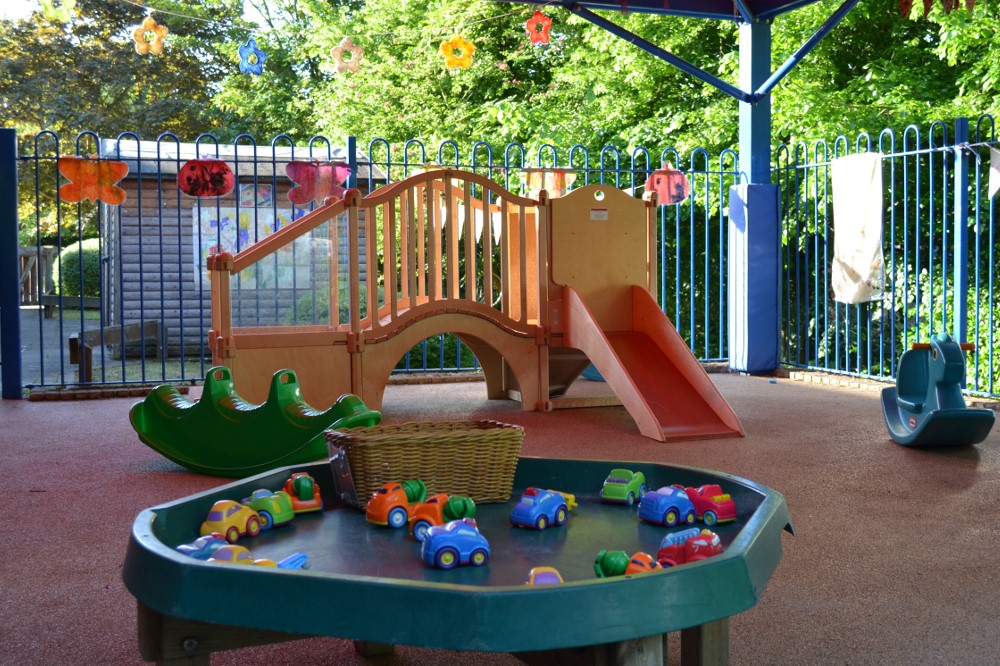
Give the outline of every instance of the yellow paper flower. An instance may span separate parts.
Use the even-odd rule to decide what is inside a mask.
[[[472,63],[472,56],[476,49],[474,45],[463,37],[459,35],[454,35],[448,40],[444,42],[440,45],[440,50],[444,54],[445,58],[446,67],[450,69],[456,68],[467,69],[471,67]]]
[[[133,37],[135,44],[135,49],[138,54],[143,55],[150,53],[154,55],[158,55],[162,53],[163,47],[163,41],[169,32],[167,27],[158,25],[154,18],[148,15],[139,27],[134,30]]]
[[[360,62],[363,56],[364,50],[361,46],[356,45],[349,37],[344,37],[339,44],[331,49],[331,54],[336,63],[336,69],[337,73],[346,71],[357,72],[359,71]]]

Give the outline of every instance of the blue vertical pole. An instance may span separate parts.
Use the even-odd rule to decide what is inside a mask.
[[[359,187],[358,178],[357,143],[357,138],[352,135],[347,137],[347,154],[348,163],[351,173],[346,184],[347,189]]]
[[[21,335],[20,328],[20,283],[18,249],[18,193],[16,132],[12,129],[0,128],[0,356],[3,399],[22,399]]]
[[[969,277],[968,258],[969,254],[968,241],[968,213],[969,159],[962,145],[969,141],[969,119],[962,117],[955,120],[954,176],[955,194],[953,203],[954,207],[953,228],[954,232],[953,267],[953,337],[960,342],[967,342],[968,326],[968,299]]]
[[[751,102],[739,102],[740,149],[739,164],[743,181],[730,189],[729,218],[728,285],[729,367],[741,372],[765,373],[777,368],[780,360],[780,295],[779,280],[781,264],[779,226],[780,197],[778,187],[771,184],[770,159],[771,111],[770,92]],[[740,26],[740,87],[745,90],[757,90],[770,75],[771,27],[768,21],[754,21]]]

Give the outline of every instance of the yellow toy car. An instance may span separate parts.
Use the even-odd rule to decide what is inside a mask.
[[[206,519],[202,524],[200,530],[200,536],[206,536],[216,532],[222,534],[229,543],[235,544],[241,535],[255,536],[260,533],[261,525],[259,515],[252,509],[238,502],[230,500],[220,500],[213,505]]]

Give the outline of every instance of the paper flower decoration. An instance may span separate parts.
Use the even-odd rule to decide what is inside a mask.
[[[362,47],[357,45],[348,37],[344,37],[340,43],[331,49],[331,54],[335,61],[336,65],[336,70],[338,73],[346,71],[358,72],[360,64],[364,51]]]
[[[224,196],[233,190],[235,186],[235,177],[229,166],[222,160],[211,158],[201,158],[187,161],[179,171],[177,176],[178,188],[185,194],[195,197],[211,197]]]
[[[444,42],[440,45],[440,50],[444,54],[446,67],[450,69],[458,68],[467,69],[471,67],[472,63],[472,56],[476,49],[474,45],[463,37],[459,35],[454,35],[448,40]]]
[[[128,174],[129,168],[127,163],[119,161],[104,161],[92,160],[80,157],[60,157],[57,162],[57,167],[60,174],[71,181],[59,188],[59,195],[62,201],[72,203],[88,200],[95,201],[99,200],[112,205],[119,205],[127,199],[125,190],[117,186],[118,182]]]
[[[526,197],[536,199],[542,189],[546,190],[550,197],[563,197],[575,181],[576,175],[575,171],[558,168],[549,169],[539,168],[527,168],[518,174],[523,187],[527,189]]]
[[[260,76],[267,58],[266,53],[261,50],[252,36],[245,45],[238,47],[239,54],[241,59],[240,64],[240,72]]]
[[[547,16],[540,11],[536,11],[529,20],[525,23],[525,27],[529,35],[532,45],[547,44],[550,40],[550,31],[552,24],[552,19]]]
[[[670,205],[679,203],[688,197],[690,193],[690,185],[686,176],[680,171],[676,169],[668,162],[663,165],[661,169],[654,171],[646,182],[645,187],[646,192],[656,191],[659,205]]]
[[[328,197],[343,198],[345,191],[340,185],[351,175],[351,170],[348,164],[341,162],[330,163],[295,161],[291,161],[286,166],[286,174],[295,185],[288,193],[288,198],[291,203],[299,205],[305,205],[312,201],[322,202]]]
[[[43,15],[50,20],[65,23],[69,22],[73,16],[72,11],[76,6],[76,0],[62,0],[61,6],[56,6],[53,0],[41,0]]]
[[[148,15],[139,27],[134,30],[133,37],[135,44],[135,49],[138,54],[143,55],[150,53],[154,55],[158,55],[162,53],[163,47],[163,41],[169,31],[167,27],[158,25],[154,18]]]

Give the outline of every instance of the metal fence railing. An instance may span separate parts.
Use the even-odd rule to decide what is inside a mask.
[[[996,144],[994,119],[984,115],[972,127],[967,119],[958,119],[952,126],[938,121],[925,128],[910,126],[898,133],[887,129],[876,136],[862,134],[852,140],[842,136],[833,141],[779,147],[775,154],[774,175],[783,196],[782,362],[791,366],[886,380],[894,377],[900,355],[914,342],[926,341],[931,333],[946,332],[977,345],[967,358],[967,386],[970,393],[997,396],[997,371],[1000,366],[1000,339],[995,324],[1000,315],[1000,299],[994,289],[998,238],[989,181],[992,146]],[[878,152],[881,160],[883,215],[882,244],[885,269],[885,296],[875,301],[848,305],[834,301],[831,278],[836,229],[832,203],[831,164],[839,157],[862,152]]]
[[[656,151],[638,148],[626,153],[612,146],[594,150],[578,145],[563,150],[549,144],[531,153],[519,143],[496,149],[480,141],[466,146],[448,140],[431,149],[415,139],[396,146],[380,138],[362,142],[349,136],[342,147],[320,136],[299,147],[283,135],[264,145],[245,135],[228,146],[207,134],[188,144],[169,134],[148,142],[129,132],[107,140],[86,132],[66,141],[48,131],[19,139],[17,155],[20,237],[24,261],[50,259],[54,268],[51,283],[38,278],[35,283],[49,310],[22,308],[22,381],[26,388],[202,380],[212,358],[206,342],[210,319],[210,300],[204,260],[209,252],[241,250],[310,211],[316,204],[289,194],[296,185],[286,174],[289,161],[347,161],[353,168],[353,183],[364,194],[431,164],[452,166],[487,176],[517,194],[529,194],[541,169],[563,171],[563,181],[545,181],[546,190],[602,182],[640,195],[648,175],[666,161],[676,165],[690,179],[692,196],[681,204],[660,207],[660,302],[697,357],[707,360],[727,359],[726,302],[727,192],[738,179],[738,156],[729,150],[717,158],[700,149],[685,156],[670,148]],[[127,197],[117,206],[89,199],[67,204],[57,193],[71,181],[58,169],[58,159],[67,156],[95,157],[98,162],[121,161],[128,165],[128,174],[118,183]],[[477,369],[474,356],[451,336],[439,336],[423,342],[401,359],[396,372],[448,372]],[[236,188],[226,196],[193,198],[180,194],[176,179],[187,160],[223,159],[235,174]],[[49,258],[50,243],[63,251]]]

